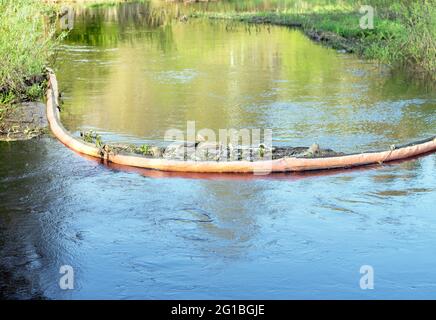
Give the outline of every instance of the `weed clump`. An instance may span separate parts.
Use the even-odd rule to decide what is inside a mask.
[[[32,101],[42,97],[46,87],[44,70],[53,56],[55,48],[63,35],[56,35],[55,29],[56,13],[53,6],[49,5],[44,1],[36,0],[0,0],[0,104],[6,105],[24,101]]]
[[[80,135],[83,140],[88,143],[94,144],[99,148],[103,146],[103,142],[101,137],[96,131],[90,130],[91,131],[80,132]]]

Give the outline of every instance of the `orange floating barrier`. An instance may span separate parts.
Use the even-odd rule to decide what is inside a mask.
[[[213,161],[192,161],[172,160],[160,158],[148,158],[144,156],[119,154],[114,153],[77,139],[70,134],[62,125],[60,119],[58,98],[59,96],[57,79],[53,71],[48,68],[49,80],[49,87],[47,91],[47,116],[50,128],[56,138],[69,148],[79,153],[121,165],[149,169],[179,172],[202,173],[247,173],[264,174],[276,172],[297,172],[319,170],[346,168],[382,163],[410,158],[436,151],[436,137],[431,138],[401,146],[392,146],[389,150],[383,151],[315,158],[287,157],[273,160],[255,161],[225,161],[221,162]]]

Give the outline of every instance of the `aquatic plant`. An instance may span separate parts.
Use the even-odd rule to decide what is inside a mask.
[[[80,135],[85,142],[92,143],[96,145],[99,148],[103,146],[103,142],[101,137],[96,131],[90,130],[91,131],[80,132]]]
[[[142,145],[139,148],[140,153],[144,155],[145,155],[149,154],[150,150],[150,146],[146,144]]]
[[[262,159],[264,157],[265,153],[265,146],[262,144],[260,144],[259,147],[259,155]]]

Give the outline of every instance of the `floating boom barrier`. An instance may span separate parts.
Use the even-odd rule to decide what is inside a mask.
[[[436,151],[436,136],[423,140],[399,146],[391,145],[388,150],[343,155],[312,158],[300,157],[285,157],[273,160],[251,161],[244,160],[234,161],[211,161],[175,160],[160,158],[152,158],[135,154],[122,154],[112,151],[104,146],[100,148],[93,144],[77,139],[62,126],[60,115],[58,83],[54,72],[48,68],[49,85],[47,92],[47,116],[50,128],[56,138],[69,148],[81,154],[104,160],[108,162],[132,167],[176,172],[199,173],[256,173],[261,174],[279,172],[296,172],[348,168],[377,164],[406,159],[431,153]]]

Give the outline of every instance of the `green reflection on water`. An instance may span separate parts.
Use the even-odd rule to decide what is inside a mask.
[[[197,19],[179,20],[186,10],[199,8],[173,5],[156,8],[154,2],[120,4],[112,7],[78,8],[73,29],[59,55],[58,72],[65,99],[63,120],[71,131],[89,127],[112,134],[106,139],[123,140],[162,140],[166,130],[170,128],[185,129],[187,120],[195,120],[198,128],[273,128],[275,141],[302,145],[317,141],[342,150],[350,150],[357,145],[361,148],[385,146],[393,140],[400,142],[430,135],[435,124],[435,94],[406,81],[403,74],[392,76],[377,65],[323,47],[306,38],[300,31],[281,27],[253,26],[238,23]],[[234,3],[225,2],[221,4],[206,4],[226,10],[228,5],[237,10],[245,9]],[[246,5],[256,6],[259,1],[246,1]],[[270,1],[271,8],[277,5],[276,1]],[[305,1],[295,1],[302,5]]]

